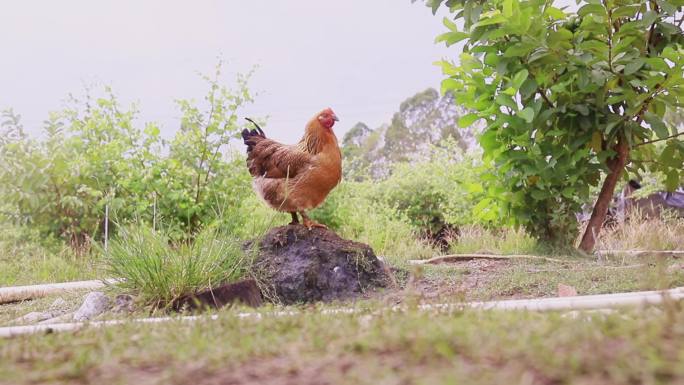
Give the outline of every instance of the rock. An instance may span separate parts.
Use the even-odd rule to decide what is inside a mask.
[[[110,300],[104,293],[95,291],[97,292],[91,292],[86,295],[83,303],[77,311],[73,315],[73,321],[88,321],[108,310],[110,306]]]
[[[264,295],[268,298],[286,304],[353,299],[368,290],[390,286],[392,281],[390,271],[375,255],[373,251],[368,245],[343,239],[331,230],[316,228],[310,230],[300,225],[289,225],[271,229],[259,242],[258,254],[255,259],[254,270],[259,279],[260,286],[266,289]]]
[[[240,281],[223,285],[188,296],[179,299],[173,306],[175,310],[188,309],[193,309],[205,307],[219,308],[230,304],[239,303],[253,307],[258,307],[263,303],[261,292],[255,280],[249,279]]]
[[[133,296],[126,294],[120,294],[115,297],[115,299],[113,308],[113,312],[118,313],[129,313],[134,311],[135,309]]]
[[[53,324],[58,323],[69,322],[73,321],[73,318],[74,312],[70,312],[70,313],[63,314],[37,323],[40,325],[45,324]]]
[[[63,298],[59,297],[50,305],[50,309],[63,309],[68,308],[68,304]]]
[[[46,320],[56,316],[51,312],[31,312],[12,321],[15,323],[33,323]]]
[[[558,297],[568,297],[577,296],[578,293],[574,287],[560,283],[559,283],[557,287],[557,293]]]

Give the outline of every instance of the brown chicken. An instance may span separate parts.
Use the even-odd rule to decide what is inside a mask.
[[[303,137],[296,145],[286,145],[267,138],[261,128],[253,120],[247,119],[257,128],[250,131],[246,129],[242,131],[242,136],[247,148],[247,166],[254,179],[253,186],[258,195],[270,206],[278,211],[289,212],[293,218],[291,224],[299,223],[297,212],[301,215],[304,225],[308,228],[326,226],[311,220],[305,212],[319,206],[325,199],[329,193],[341,180],[341,154],[336,136],[332,130],[333,125],[339,119],[331,109],[327,108],[316,115],[307,123]]]

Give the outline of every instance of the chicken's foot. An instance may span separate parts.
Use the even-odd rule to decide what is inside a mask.
[[[296,212],[290,212],[290,213],[292,217],[292,221],[288,224],[290,225],[294,225],[299,224],[299,220]]]
[[[303,212],[299,212],[303,219],[303,224],[310,230],[313,228],[320,228],[327,229],[327,225],[321,224],[315,221],[310,219],[306,214],[306,213],[302,211]]]

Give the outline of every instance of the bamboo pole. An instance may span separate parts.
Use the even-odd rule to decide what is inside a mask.
[[[86,290],[102,288],[107,285],[113,285],[122,281],[119,279],[105,279],[101,280],[80,281],[72,282],[56,283],[35,285],[8,287],[0,287],[0,304],[8,303],[43,297],[52,294],[66,291],[79,290]]]
[[[410,260],[407,262],[411,265],[436,264],[449,263],[464,261],[468,261],[477,259],[496,260],[525,259],[531,259],[542,260],[550,262],[564,263],[573,262],[570,260],[565,260],[533,255],[506,255],[484,254],[454,254],[434,257],[429,259],[421,260]]]
[[[663,257],[684,258],[684,251],[680,250],[626,250],[599,250],[595,253],[600,256],[611,255],[622,255],[636,257],[650,256]]]
[[[647,291],[583,296],[494,301],[444,304],[425,304],[418,307],[419,311],[450,311],[467,309],[486,310],[527,311],[556,311],[599,310],[635,306],[647,306],[658,305],[668,301],[679,301],[684,300],[684,287],[660,291]],[[210,316],[193,316],[146,318],[130,320],[114,320],[68,323],[4,327],[0,328],[0,337],[11,337],[28,334],[56,332],[61,331],[74,331],[87,326],[94,327],[100,327],[132,323],[161,323],[173,321],[190,322],[201,320],[216,320],[220,316],[215,314]],[[301,311],[282,311],[271,313],[263,313],[245,312],[235,314],[239,318],[251,318],[258,320],[265,316],[276,317],[287,317],[304,313]],[[340,308],[336,309],[325,309],[320,312],[329,315],[342,314],[355,314],[365,310],[360,308]],[[407,310],[401,306],[394,306],[389,310],[398,312]]]

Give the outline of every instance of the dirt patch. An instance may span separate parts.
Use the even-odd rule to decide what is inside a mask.
[[[367,291],[390,286],[392,282],[391,274],[386,266],[375,255],[370,246],[341,238],[331,230],[316,228],[310,230],[300,225],[289,225],[272,229],[259,242],[259,250],[254,266],[263,293],[266,298],[284,304],[292,304],[322,301],[346,300],[358,297]]]

